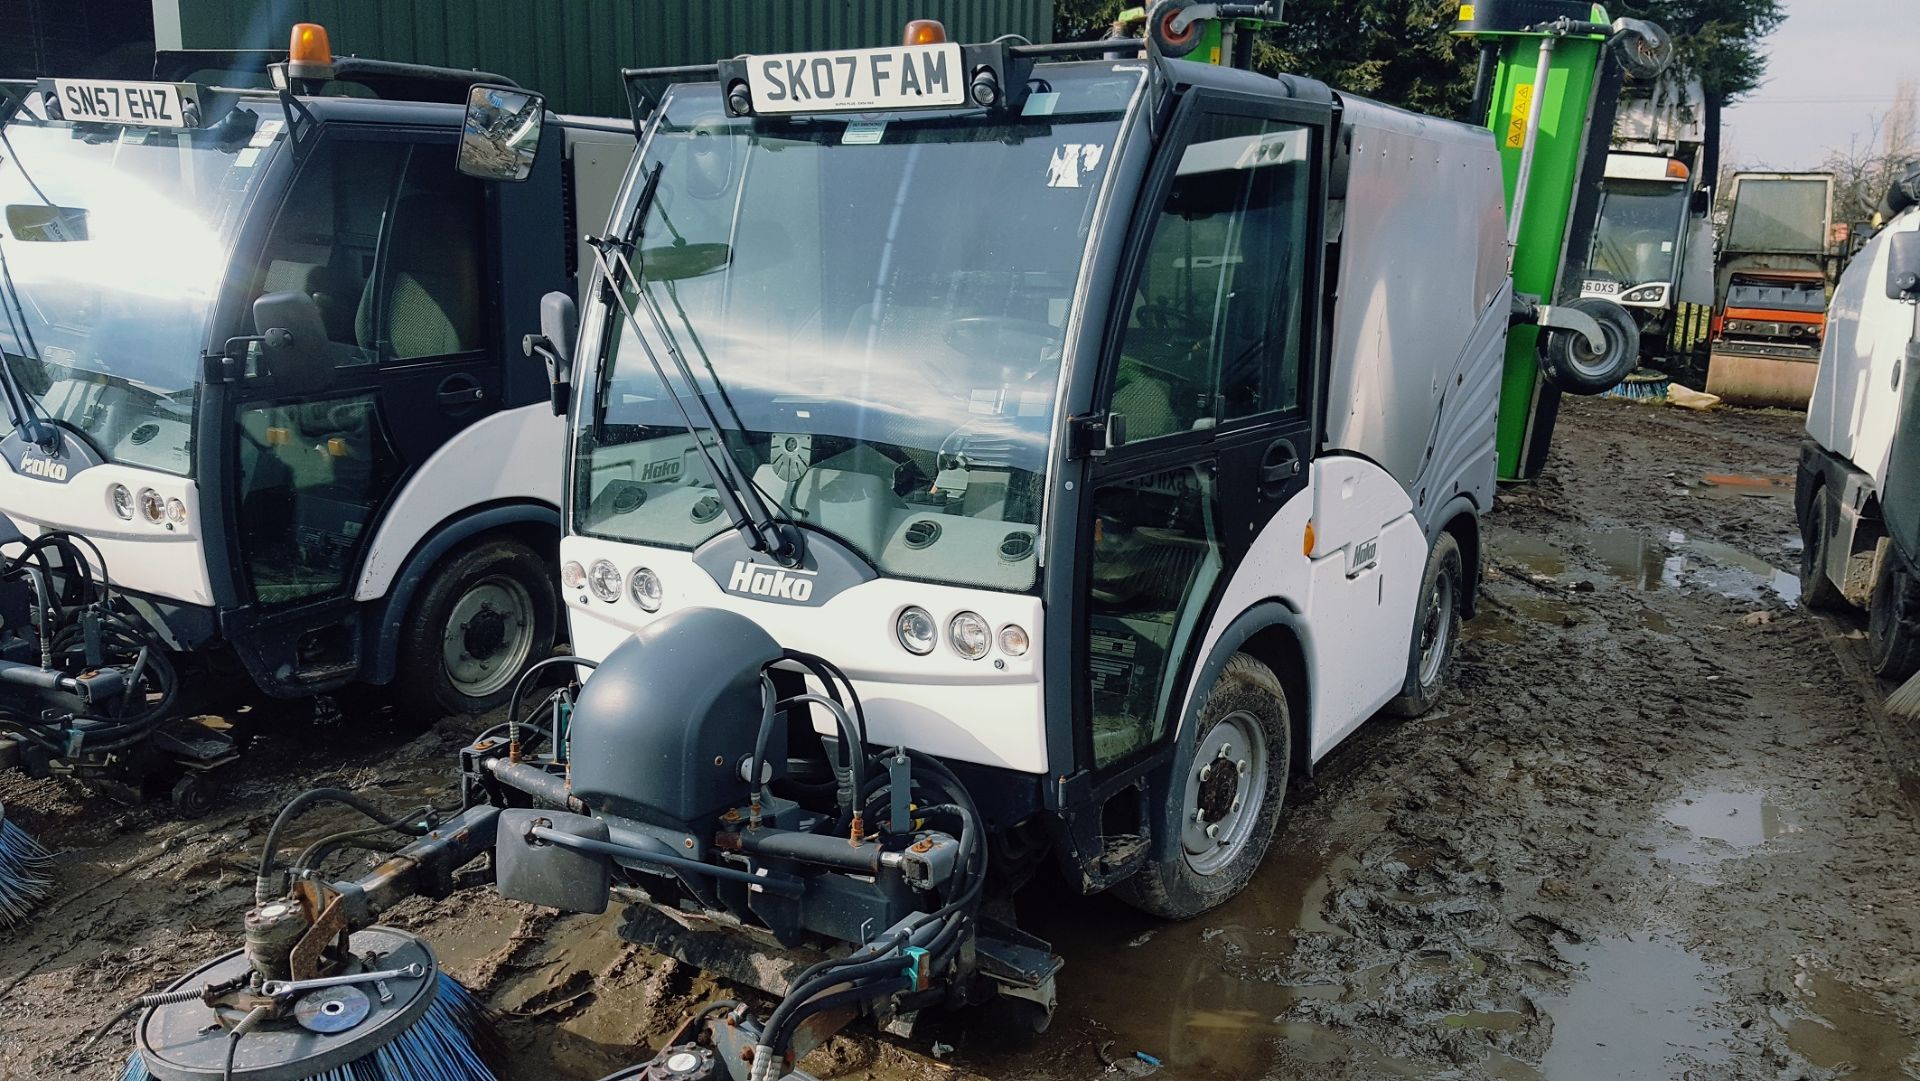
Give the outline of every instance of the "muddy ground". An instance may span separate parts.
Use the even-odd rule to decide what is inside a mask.
[[[1807,1079],[1920,1077],[1920,735],[1884,720],[1861,669],[1858,621],[1809,617],[1799,606],[1790,490],[1800,419],[1794,415],[1570,402],[1547,478],[1506,493],[1491,527],[1491,573],[1462,650],[1458,689],[1437,713],[1411,723],[1374,722],[1295,788],[1285,832],[1247,893],[1209,918],[1169,926],[1043,880],[1021,898],[1022,920],[1068,958],[1051,1032],[1022,1044],[963,1016],[904,1040],[844,1035],[807,1064],[824,1078],[1180,1078]],[[111,1078],[126,1050],[124,1029],[90,1050],[79,1043],[115,1006],[234,946],[258,844],[274,808],[297,788],[324,783],[372,789],[392,803],[444,799],[452,752],[477,726],[450,720],[425,733],[357,715],[318,719],[281,707],[215,815],[185,823],[161,809],[83,801],[58,783],[0,774],[9,814],[63,850],[58,901],[0,943],[0,1078]],[[431,936],[445,963],[503,1017],[513,1079],[593,1079],[641,1057],[716,986],[704,975],[612,939],[612,917],[552,916],[474,888],[440,905],[406,905],[391,920]]]

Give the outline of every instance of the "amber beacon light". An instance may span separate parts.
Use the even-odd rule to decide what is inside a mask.
[[[908,46],[940,44],[948,42],[947,30],[940,21],[929,19],[916,19],[908,22],[905,28],[903,45]]]
[[[306,79],[330,79],[333,75],[332,55],[328,33],[324,26],[316,23],[299,23],[294,25],[291,34],[287,72],[291,77]]]

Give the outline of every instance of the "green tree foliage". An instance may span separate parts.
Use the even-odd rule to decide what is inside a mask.
[[[1460,116],[1471,96],[1476,51],[1472,43],[1449,33],[1456,24],[1460,0],[1287,0],[1284,26],[1264,34],[1255,51],[1256,65],[1263,70],[1293,72],[1393,104],[1442,115]],[[1610,15],[1645,18],[1660,23],[1675,36],[1678,62],[1686,71],[1699,73],[1709,96],[1722,105],[1756,89],[1765,70],[1764,38],[1785,18],[1778,0],[1618,0],[1607,5]],[[1123,8],[1140,5],[1122,0],[1055,0],[1057,39],[1084,40],[1104,36]]]

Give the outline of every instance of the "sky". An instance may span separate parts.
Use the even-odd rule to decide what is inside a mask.
[[[1866,143],[1875,119],[1890,106],[1901,76],[1920,79],[1920,0],[1784,0],[1788,18],[1765,43],[1770,61],[1762,87],[1725,112],[1725,160],[1732,165],[1788,169],[1817,166],[1830,148],[1844,149],[1853,136]]]

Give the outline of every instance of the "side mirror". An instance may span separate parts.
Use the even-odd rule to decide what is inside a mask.
[[[550,400],[554,416],[566,415],[569,400],[574,343],[578,332],[578,315],[574,299],[564,292],[554,291],[542,296],[540,315],[540,333],[525,336],[522,343],[523,353],[530,357],[538,357],[545,362],[550,384]]]
[[[1920,301],[1920,232],[1903,231],[1888,235],[1889,259],[1886,293],[1887,298],[1902,301]]]
[[[482,179],[515,182],[524,181],[531,173],[538,152],[545,112],[544,96],[518,88],[479,84],[470,87],[464,125],[456,162],[459,172]]]
[[[298,290],[262,294],[253,304],[254,321],[261,348],[260,374],[272,380],[278,390],[290,394],[311,393],[330,385],[333,375],[333,354],[323,319],[312,296]]]

